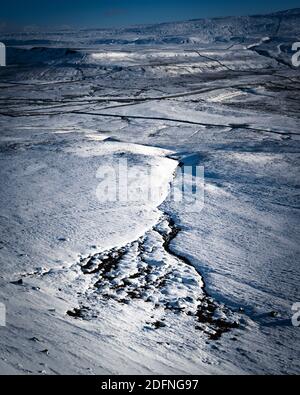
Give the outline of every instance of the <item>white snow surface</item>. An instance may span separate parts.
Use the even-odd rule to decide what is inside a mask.
[[[299,32],[299,9],[264,16],[202,20],[103,31],[99,30],[43,33],[3,34],[8,46],[8,67],[0,69],[0,178],[0,302],[6,306],[6,326],[0,326],[0,374],[300,374],[300,328],[292,325],[292,305],[299,301],[299,178],[300,82],[299,69],[292,68],[290,49]],[[195,185],[205,195],[192,206],[172,199],[172,192],[180,183],[182,166],[204,166],[204,181],[197,175]],[[125,161],[130,172],[128,195],[134,199],[127,201],[123,183],[117,191],[119,199],[103,201],[104,184],[113,191],[119,164]],[[150,164],[152,169],[151,196],[147,196]]]

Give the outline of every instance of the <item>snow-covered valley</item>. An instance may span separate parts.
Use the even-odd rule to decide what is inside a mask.
[[[0,374],[244,374],[300,374],[300,328],[292,325],[292,305],[300,300],[299,238],[300,70],[291,64],[292,44],[300,39],[300,9],[265,16],[201,20],[109,30],[62,31],[43,33],[3,33],[1,39],[7,46],[7,67],[0,68],[0,231],[0,302],[6,307],[6,326],[0,326]],[[194,180],[200,197],[191,206],[173,198],[174,190],[180,189],[182,170],[187,165],[201,170]],[[125,162],[131,174],[127,196],[134,196],[133,200],[120,198],[128,186],[119,182],[117,199],[101,200],[104,177],[109,187],[115,183],[112,170]],[[144,199],[146,189],[150,165],[152,171],[151,198]]]

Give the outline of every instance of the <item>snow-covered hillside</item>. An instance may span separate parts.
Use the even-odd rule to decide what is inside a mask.
[[[296,9],[278,12],[266,15],[259,15],[236,17],[228,17],[209,19],[197,19],[183,22],[136,26],[124,28],[112,29],[83,29],[79,32],[71,29],[46,32],[44,27],[37,35],[36,30],[36,26],[32,33],[28,27],[25,32],[20,33],[16,32],[2,31],[2,36],[8,45],[38,45],[43,46],[51,44],[55,42],[57,46],[67,42],[73,42],[76,47],[78,44],[101,45],[126,45],[130,44],[139,45],[168,44],[182,44],[230,42],[235,43],[247,42],[252,39],[265,37],[299,39],[300,27],[299,28],[300,8]]]
[[[7,67],[0,69],[0,220],[0,302],[6,306],[6,326],[0,327],[0,373],[36,374],[169,373],[199,374],[230,373],[300,374],[300,328],[292,325],[292,305],[299,301],[299,180],[300,74],[291,62],[292,43],[300,39],[300,9],[262,16],[223,18],[133,27],[124,29],[13,33],[3,33],[1,40],[7,44]],[[180,187],[182,171],[186,166],[198,166],[200,172],[194,179],[200,197],[192,207],[173,198]],[[114,173],[125,160],[131,175],[128,193],[134,200],[121,199],[128,185],[118,183],[119,199],[101,200],[104,178],[108,187],[115,185]],[[144,199],[150,166],[152,170],[151,198]]]

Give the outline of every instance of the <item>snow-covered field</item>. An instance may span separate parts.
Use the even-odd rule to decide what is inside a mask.
[[[300,327],[292,325],[292,305],[300,300],[299,240],[300,70],[291,65],[292,43],[300,40],[300,9],[266,16],[203,20],[111,30],[64,31],[47,33],[3,34],[0,40],[7,44],[7,67],[0,69],[0,232],[0,303],[6,307],[6,326],[0,326],[0,373],[38,374],[230,374],[237,373],[300,374]],[[200,195],[193,205],[174,200],[173,192],[180,185],[182,170],[187,166],[199,166],[195,184]],[[119,181],[117,199],[101,199],[105,181],[108,188],[115,185],[114,173],[125,162],[131,175],[128,184]],[[150,166],[152,171],[151,198],[145,198]],[[124,198],[127,186],[130,199]]]

